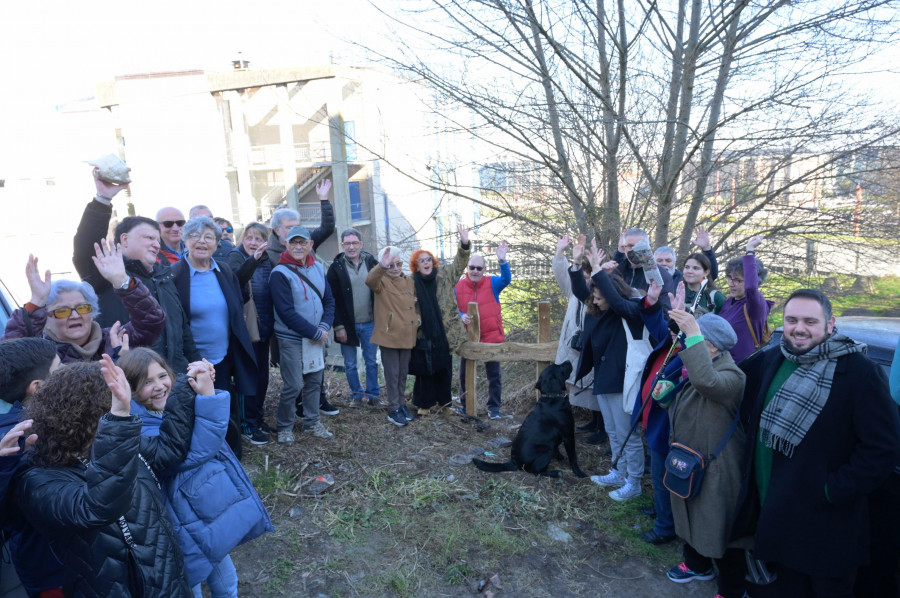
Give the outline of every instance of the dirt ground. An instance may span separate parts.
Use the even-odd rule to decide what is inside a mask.
[[[385,410],[349,408],[344,374],[330,371],[325,373],[330,400],[342,410],[337,416],[321,416],[336,438],[327,441],[297,434],[295,445],[284,447],[274,442],[257,448],[245,442],[243,463],[269,510],[276,530],[232,552],[240,578],[241,597],[295,596],[329,597],[354,596],[483,596],[490,597],[587,596],[681,598],[715,595],[715,582],[672,583],[665,578],[665,569],[681,561],[679,543],[656,548],[640,541],[636,534],[650,528],[652,521],[637,510],[652,503],[647,475],[642,497],[623,504],[610,500],[605,491],[586,479],[577,479],[563,462],[558,464],[564,475],[558,480],[516,472],[492,474],[477,470],[464,456],[491,452],[487,459],[506,460],[509,448],[494,448],[488,443],[498,437],[512,438],[534,399],[523,374],[504,379],[504,419],[468,421],[451,414],[422,416],[401,429],[388,422]],[[605,471],[607,445],[597,447],[579,442],[579,461],[588,475]],[[267,404],[268,421],[272,425],[281,381],[274,369]],[[314,478],[331,474],[334,483],[320,491]]]

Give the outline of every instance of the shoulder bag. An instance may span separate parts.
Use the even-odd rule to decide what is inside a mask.
[[[625,373],[623,383],[623,408],[626,414],[632,415],[634,404],[634,398],[640,387],[642,374],[648,358],[652,351],[652,347],[649,340],[649,332],[646,327],[642,325],[642,337],[637,339],[633,337],[628,322],[624,318],[621,320],[626,333],[627,347]]]
[[[259,327],[258,312],[253,296],[252,287],[249,287],[249,297],[248,301],[244,303],[243,308],[245,322],[251,341],[255,343],[261,340]]]
[[[699,493],[706,470],[711,462],[717,458],[735,431],[739,421],[740,409],[738,409],[728,430],[712,454],[707,457],[685,444],[678,442],[672,442],[665,463],[665,471],[663,479],[663,484],[672,494],[688,501]]]

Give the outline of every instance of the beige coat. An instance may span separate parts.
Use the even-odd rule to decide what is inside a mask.
[[[386,276],[387,269],[379,264],[370,270],[365,283],[374,292],[374,313],[375,323],[371,342],[383,347],[399,349],[410,349],[415,346],[417,331],[421,323],[416,299],[413,279],[403,274],[397,278]]]
[[[736,366],[729,352],[724,352],[714,363],[710,358],[705,343],[699,343],[679,353],[687,369],[690,381],[680,392],[669,409],[672,431],[671,440],[683,443],[707,456],[713,452],[726,433],[740,404],[745,382],[745,374]],[[709,464],[699,494],[689,501],[670,495],[676,533],[702,555],[713,558],[721,558],[727,546],[742,480],[742,448],[744,444],[744,432],[738,427],[719,456]]]

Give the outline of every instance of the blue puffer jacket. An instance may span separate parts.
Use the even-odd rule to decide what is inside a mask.
[[[167,511],[173,523],[184,558],[190,585],[194,586],[208,578],[214,565],[222,560],[235,547],[274,529],[265,508],[245,472],[224,440],[229,416],[230,398],[227,391],[217,390],[214,396],[196,396],[194,426],[189,453],[173,477],[161,480],[167,500]],[[132,400],[132,413],[142,418],[142,435],[157,436],[162,420],[161,415],[148,412],[146,408]]]

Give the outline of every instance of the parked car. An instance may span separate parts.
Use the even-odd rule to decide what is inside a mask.
[[[869,358],[882,367],[886,375],[889,375],[894,355],[900,336],[900,318],[868,316],[842,316],[836,318],[836,327],[839,332],[859,342],[865,343],[867,347],[866,353]],[[783,333],[783,328],[779,327],[772,335],[768,345],[779,344]]]

